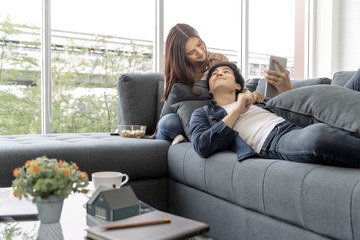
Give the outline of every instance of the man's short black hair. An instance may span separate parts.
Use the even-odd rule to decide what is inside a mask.
[[[209,72],[206,79],[208,88],[210,89],[209,85],[209,81],[213,72],[214,72],[216,68],[225,66],[228,67],[233,71],[235,78],[236,83],[240,84],[241,88],[241,90],[236,92],[236,95],[241,92],[244,88],[244,80],[236,64],[229,62],[220,62],[216,64],[209,69]]]

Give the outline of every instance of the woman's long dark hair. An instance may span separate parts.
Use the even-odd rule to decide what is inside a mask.
[[[185,46],[189,39],[193,37],[199,38],[201,42],[202,41],[196,30],[192,27],[186,24],[176,24],[169,32],[166,41],[165,51],[164,68],[164,94],[161,101],[165,101],[167,99],[173,84],[178,83],[183,83],[188,84],[192,92],[195,80],[194,77],[195,67],[190,61],[186,59]],[[208,65],[208,59],[207,57],[202,66],[206,69]]]

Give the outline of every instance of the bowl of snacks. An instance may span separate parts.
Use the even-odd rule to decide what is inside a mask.
[[[120,136],[124,137],[135,138],[139,138],[145,135],[146,131],[146,126],[144,125],[118,125],[118,132]]]

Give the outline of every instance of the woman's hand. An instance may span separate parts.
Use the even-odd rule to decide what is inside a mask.
[[[265,81],[266,81],[272,85],[277,89],[279,93],[282,93],[293,89],[292,82],[291,84],[290,77],[290,73],[289,71],[284,69],[282,65],[274,58],[274,62],[276,63],[280,70],[280,72],[278,72],[271,70],[265,70],[265,73],[267,73],[267,75],[265,75]]]
[[[263,97],[262,94],[256,91],[252,93],[253,100],[254,104],[255,102],[259,103],[263,103],[264,99],[264,95]]]

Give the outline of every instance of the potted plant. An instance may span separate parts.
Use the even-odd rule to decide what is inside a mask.
[[[27,161],[24,166],[14,169],[13,174],[15,178],[12,183],[15,197],[32,198],[32,201],[36,203],[38,210],[38,217],[42,223],[51,223],[58,222],[60,218],[63,202],[63,200],[69,196],[69,194],[78,192],[85,193],[89,190],[86,189],[89,183],[88,174],[85,172],[81,172],[76,164],[72,162],[71,163],[61,160],[53,159],[44,156],[31,160]],[[57,210],[54,213],[53,210]]]

